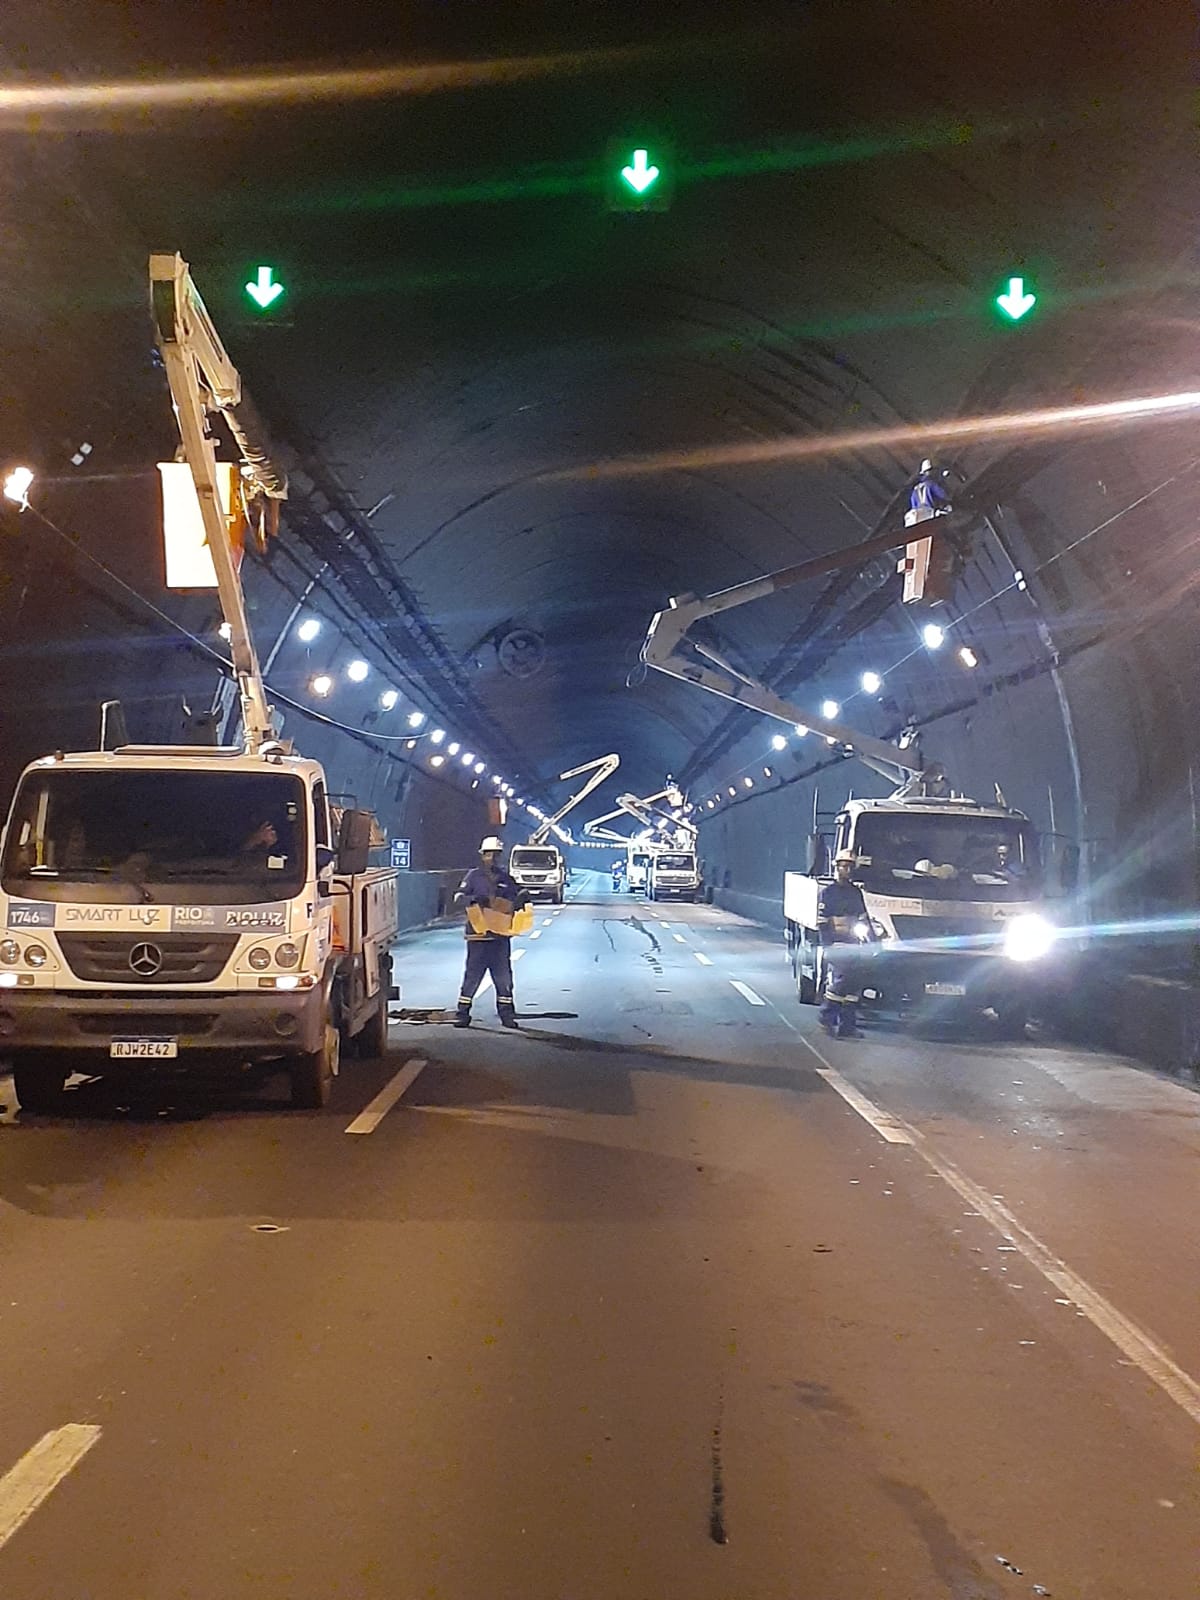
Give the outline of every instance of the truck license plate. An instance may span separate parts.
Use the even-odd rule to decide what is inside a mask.
[[[178,1045],[175,1039],[114,1039],[110,1045],[110,1058],[142,1058],[175,1059],[178,1055]]]
[[[954,997],[963,997],[966,993],[966,985],[938,982],[925,984],[925,993],[928,995]]]

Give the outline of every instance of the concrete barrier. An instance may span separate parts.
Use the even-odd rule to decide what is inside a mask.
[[[463,876],[463,869],[426,872],[413,872],[403,871],[398,874],[398,901],[399,927],[401,931],[417,928],[451,915],[458,915],[453,910],[453,896]]]

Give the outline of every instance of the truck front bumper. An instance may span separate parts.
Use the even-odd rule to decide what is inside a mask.
[[[188,1071],[189,1066],[224,1067],[318,1049],[322,1039],[326,1001],[325,991],[319,986],[303,991],[229,991],[202,994],[195,991],[123,994],[106,991],[7,991],[0,995],[0,1059],[25,1052],[49,1050],[77,1057],[79,1071],[148,1070]],[[109,1059],[113,1039],[169,1039],[177,1042],[178,1056],[170,1059]]]
[[[1020,1004],[1031,1004],[1039,992],[1038,969],[994,956],[908,951],[885,942],[858,947],[847,959],[847,965],[866,1002],[891,1009],[923,1008],[984,1010],[990,1008],[1000,1011]]]

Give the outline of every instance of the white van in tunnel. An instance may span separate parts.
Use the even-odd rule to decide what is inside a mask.
[[[563,857],[557,847],[542,845],[515,845],[510,853],[509,869],[514,880],[534,898],[543,897],[556,904],[563,903],[566,875]]]
[[[666,850],[653,853],[649,864],[648,899],[655,900],[674,898],[695,902],[700,898],[701,881],[697,857],[695,851]]]

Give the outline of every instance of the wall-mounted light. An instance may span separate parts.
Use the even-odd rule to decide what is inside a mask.
[[[383,710],[388,711],[394,709],[398,702],[399,698],[399,693],[394,689],[388,689],[380,696],[380,705]]]
[[[310,643],[316,639],[320,633],[322,625],[319,619],[312,616],[301,621],[296,630],[297,636],[301,642]]]
[[[333,686],[333,679],[327,674],[319,674],[310,680],[310,689],[312,693],[320,697],[325,697],[329,695]]]
[[[347,677],[353,682],[359,683],[365,681],[369,673],[369,664],[360,658],[356,658],[349,663],[346,669]]]

